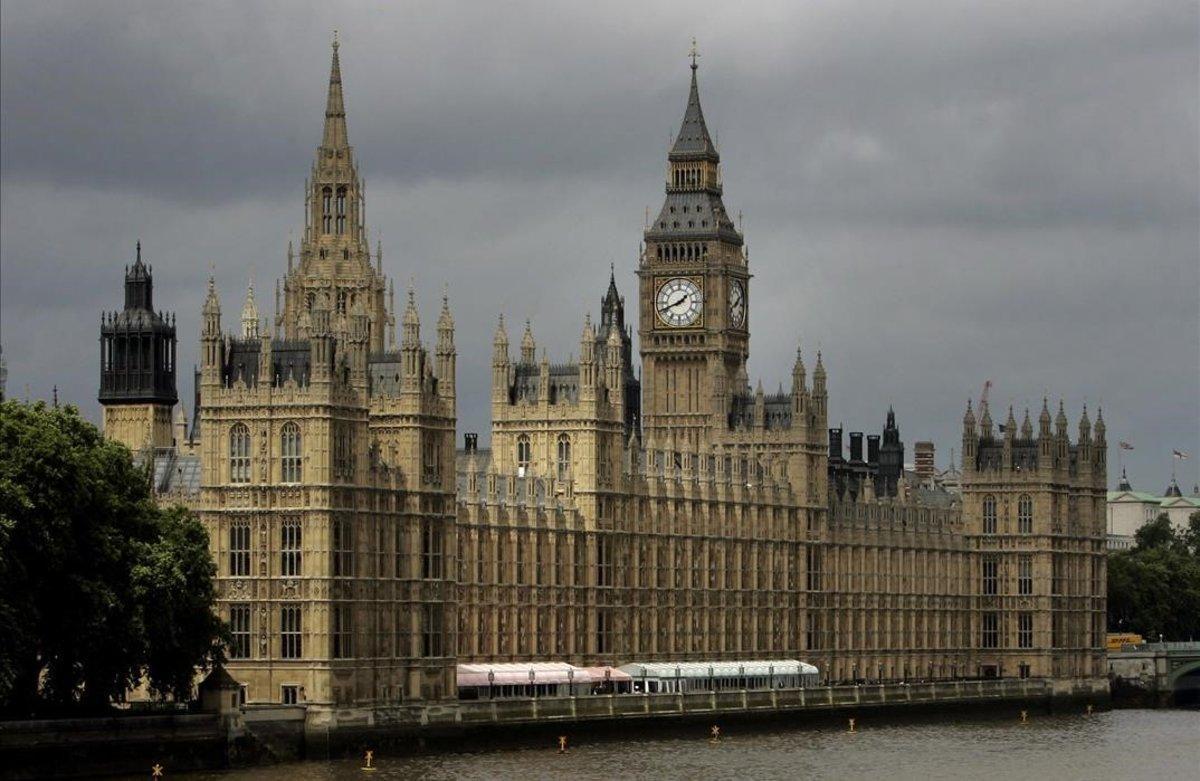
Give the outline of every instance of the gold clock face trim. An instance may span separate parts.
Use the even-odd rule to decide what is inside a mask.
[[[695,280],[685,277],[674,277],[660,283],[656,292],[654,304],[659,321],[668,326],[678,328],[693,326],[699,323],[703,312],[703,294],[700,284]]]
[[[746,308],[746,302],[745,289],[743,283],[739,280],[734,279],[730,281],[729,292],[729,317],[731,325],[736,328],[740,328],[745,324]]]

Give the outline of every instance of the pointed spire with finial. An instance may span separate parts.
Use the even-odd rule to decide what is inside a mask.
[[[259,312],[255,301],[253,280],[249,280],[248,284],[246,296],[241,314],[242,336],[248,339],[258,337],[259,317]]]
[[[215,287],[215,276],[212,273],[208,278],[206,298],[203,307],[204,314],[219,314],[220,310],[219,299]]]
[[[339,55],[339,41],[335,29],[332,47],[332,55],[322,147],[330,149],[344,149],[349,147]]]
[[[533,364],[536,360],[536,344],[532,332],[530,319],[526,318],[525,329],[522,338],[520,347],[521,355],[521,363],[526,364]]]
[[[691,59],[691,82],[688,102],[680,129],[670,151],[671,155],[686,155],[690,156],[701,155],[717,158],[718,154],[705,122],[700,102],[697,77],[698,65],[696,61],[699,56],[694,38],[689,55]]]
[[[448,331],[452,334],[454,327],[454,321],[450,309],[448,301],[448,286],[443,286],[442,305],[439,317],[438,324],[439,333]]]
[[[415,301],[415,295],[413,285],[411,281],[408,289],[406,309],[403,316],[402,327],[403,331],[402,338],[402,346],[409,349],[414,349],[420,347],[419,324],[419,318]]]

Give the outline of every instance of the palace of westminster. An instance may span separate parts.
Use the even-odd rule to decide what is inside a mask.
[[[226,667],[252,702],[302,701],[317,709],[368,708],[455,697],[459,663],[553,661],[596,667],[630,662],[794,658],[812,662],[827,681],[992,677],[1104,677],[1106,442],[1102,416],[1092,426],[1085,409],[1072,443],[1062,405],[995,426],[986,402],[963,416],[960,487],[955,493],[922,489],[904,468],[904,448],[891,410],[881,436],[852,433],[847,457],[840,429],[828,428],[827,374],[819,352],[810,370],[797,350],[788,391],[766,395],[747,380],[751,276],[742,236],[723,205],[720,160],[701,111],[695,61],[682,125],[669,153],[663,208],[644,231],[632,324],[613,275],[597,320],[582,322],[578,362],[540,360],[527,325],[515,355],[502,317],[493,337],[490,451],[469,434],[457,450],[455,325],[444,298],[431,349],[423,343],[412,292],[398,315],[379,249],[368,246],[359,166],[348,140],[338,49],[334,46],[322,138],[306,185],[304,234],[277,288],[274,327],[264,327],[251,287],[235,334],[223,331],[221,305],[211,278],[204,301],[193,417],[178,409],[175,320],[153,310],[151,272],[140,256],[125,275],[125,308],[101,318],[101,399],[106,434],[150,461],[159,500],[192,507],[207,528],[217,571],[219,612],[232,631]],[[632,332],[637,327],[642,371],[634,373]]]

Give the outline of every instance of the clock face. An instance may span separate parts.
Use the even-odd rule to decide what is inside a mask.
[[[738,280],[734,280],[730,282],[729,297],[729,315],[731,324],[735,327],[740,328],[745,323],[746,308],[745,291],[742,283]]]
[[[698,322],[702,312],[703,298],[701,290],[693,280],[685,278],[675,278],[667,281],[659,287],[655,304],[659,319],[666,325],[674,327],[684,327]]]

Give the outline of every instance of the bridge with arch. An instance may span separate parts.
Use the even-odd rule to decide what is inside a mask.
[[[1113,683],[1114,700],[1147,698],[1150,704],[1161,706],[1181,706],[1200,707],[1200,642],[1153,642],[1134,645],[1125,645],[1120,651],[1108,652],[1109,675]]]

